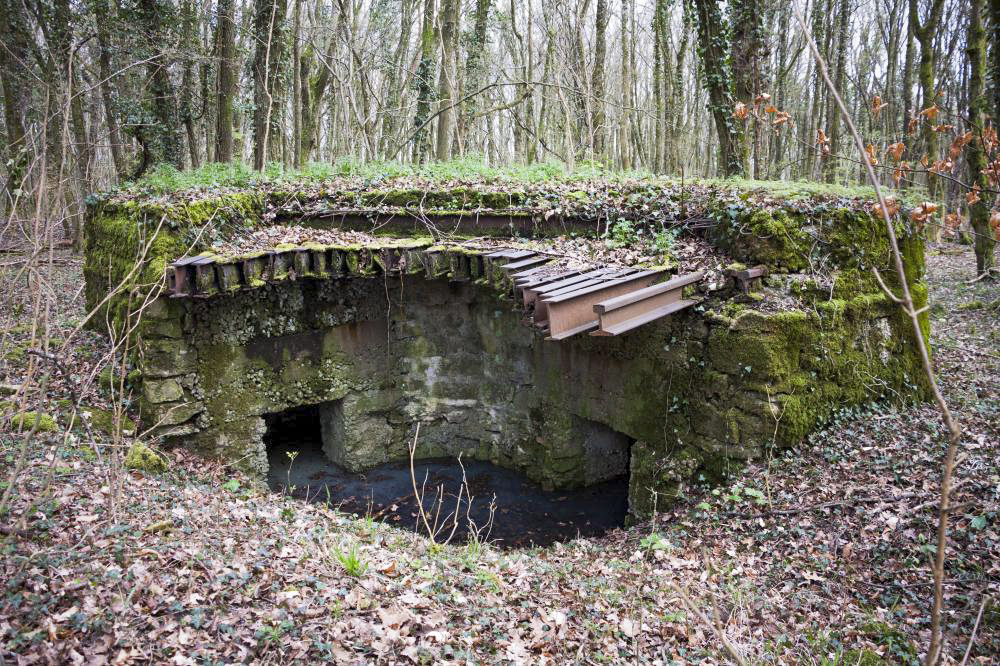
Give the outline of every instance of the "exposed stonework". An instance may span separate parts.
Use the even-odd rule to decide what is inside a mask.
[[[651,510],[654,490],[665,502],[681,481],[699,473],[711,480],[770,446],[792,444],[841,405],[889,396],[918,380],[902,329],[885,300],[877,296],[818,303],[814,312],[792,311],[766,316],[750,309],[728,316],[693,311],[651,324],[620,338],[577,338],[554,344],[522,324],[519,312],[490,285],[413,276],[289,281],[205,300],[160,298],[150,310],[144,344],[144,415],[161,423],[159,432],[212,456],[225,458],[256,474],[266,471],[263,416],[302,405],[320,405],[326,449],[332,459],[354,471],[405,458],[417,422],[421,422],[420,457],[463,454],[520,470],[550,488],[590,484],[623,471],[630,459],[632,512],[640,515]],[[157,335],[167,321],[182,322],[182,338]]]
[[[406,458],[418,422],[420,457],[462,454],[517,469],[549,487],[567,488],[629,473],[631,514],[645,516],[691,479],[715,480],[743,461],[798,442],[840,408],[881,399],[917,399],[925,394],[908,320],[880,293],[870,269],[876,266],[893,287],[885,232],[860,201],[848,205],[760,204],[733,193],[703,193],[699,213],[716,223],[704,237],[735,258],[769,269],[740,290],[714,287],[698,295],[702,303],[617,337],[578,336],[552,343],[526,323],[502,271],[460,249],[429,245],[427,237],[388,240],[363,246],[285,248],[270,258],[232,259],[183,273],[191,287],[186,298],[157,297],[143,315],[140,348],[143,430],[262,475],[268,465],[263,439],[267,416],[300,406],[317,405],[327,455],[351,470]],[[199,252],[197,224],[223,209],[231,226],[259,227],[267,199],[231,193],[215,200],[173,205],[102,202],[88,216],[87,296],[96,305],[111,282],[129,275],[126,255],[139,249],[163,215],[167,222],[133,280],[107,302],[110,323],[118,327],[145,292],[190,240]],[[540,197],[474,198],[477,206],[495,205],[497,216],[527,216],[533,234],[556,233],[548,217],[582,231],[594,222],[583,216],[590,208],[569,190],[548,209]],[[920,235],[899,227],[905,262],[918,307],[926,303]],[[654,202],[668,204],[679,195],[667,187],[651,198],[634,188],[619,214],[634,220]],[[380,220],[425,231],[421,217],[379,209],[354,221]],[[322,199],[314,200],[312,219],[327,226],[347,225],[348,217],[324,214]],[[459,223],[485,224],[463,194]],[[456,213],[431,209],[427,218],[441,225]],[[457,201],[453,191],[441,201]]]

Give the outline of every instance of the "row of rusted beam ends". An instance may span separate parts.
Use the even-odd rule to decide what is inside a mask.
[[[428,279],[446,279],[457,282],[472,281],[487,284],[518,297],[535,326],[547,330],[547,339],[560,340],[585,332],[597,336],[616,336],[690,306],[695,301],[683,298],[684,288],[703,279],[702,271],[670,278],[665,269],[620,268],[592,268],[566,269],[554,263],[558,257],[528,250],[502,249],[486,252],[457,247],[427,245],[368,247],[309,246],[267,251],[236,257],[202,255],[184,258],[172,263],[167,269],[167,293],[172,297],[204,298],[281,281],[298,279],[424,273]]]
[[[351,276],[372,276],[382,273],[420,272],[425,270],[424,247],[315,247],[299,247],[283,250],[270,250],[237,257],[225,257],[213,255],[198,255],[177,260],[168,266],[166,291],[173,298],[187,297],[203,298],[235,291],[260,287],[266,284],[302,278],[327,278]]]

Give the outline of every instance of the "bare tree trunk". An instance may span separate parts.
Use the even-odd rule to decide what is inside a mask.
[[[292,131],[291,142],[292,162],[297,167],[301,167],[306,162],[302,150],[302,99],[303,95],[302,74],[302,54],[301,49],[302,31],[301,10],[302,0],[294,0],[292,36],[292,66],[293,74],[292,97]]]
[[[492,0],[476,0],[476,7],[473,17],[473,31],[471,41],[468,45],[468,53],[465,66],[464,91],[468,94],[474,94],[482,87],[486,66],[486,58],[488,46],[488,39],[487,24]],[[470,150],[469,137],[474,128],[476,110],[479,102],[478,97],[473,97],[464,102],[459,124],[460,146],[463,152]]]
[[[752,107],[754,98],[760,91],[760,63],[763,50],[763,23],[764,3],[759,0],[738,0],[732,4],[732,27],[731,62],[733,82],[733,96],[736,103],[741,104],[748,109]],[[750,173],[751,135],[748,125],[752,117],[748,114],[744,119],[733,118],[738,139],[738,155],[743,173]]]
[[[263,170],[269,158],[273,158],[280,148],[280,126],[277,121],[280,104],[278,89],[280,64],[282,57],[286,0],[255,0],[254,33],[256,44],[253,66],[255,101],[253,116],[254,145],[253,156],[253,165],[256,170]]]
[[[456,55],[453,43],[457,33],[459,17],[459,0],[442,0],[440,15],[441,32],[440,36],[441,46],[441,65],[439,75],[439,84],[437,130],[436,159],[443,162],[451,157],[451,140],[454,94],[456,85],[454,64]]]
[[[111,38],[108,31],[110,20],[108,9],[108,0],[93,0],[91,6],[95,16],[95,24],[97,41],[99,84],[110,150],[116,174],[119,180],[124,180],[127,176],[127,167],[123,144],[116,111],[115,96],[112,86],[111,51]]]
[[[164,52],[171,40],[163,20],[164,7],[160,4],[162,0],[141,0],[138,5],[139,22],[148,41],[149,56],[146,67],[149,80],[147,91],[155,125],[150,128],[140,128],[137,135],[143,148],[143,158],[135,178],[157,163],[166,162],[179,169],[185,167],[175,91],[169,75],[168,62]]]
[[[622,108],[618,126],[619,134],[619,142],[620,166],[624,169],[631,169],[634,163],[629,138],[629,133],[631,122],[631,108],[633,104],[632,88],[633,74],[631,65],[632,61],[632,51],[634,47],[630,33],[630,20],[633,4],[632,0],[621,0],[620,42],[621,46],[621,72]]]
[[[918,0],[909,0],[909,16],[910,26],[919,47],[918,81],[921,89],[921,110],[929,108],[935,104],[934,45],[933,41],[937,31],[944,5],[944,0],[933,0],[929,15],[924,23],[920,24]],[[937,136],[929,122],[923,122],[921,134],[921,156],[926,156],[931,162],[937,157]],[[929,177],[927,185],[932,199],[936,197],[939,187],[937,178]]]
[[[236,94],[237,80],[235,70],[235,39],[234,0],[218,0],[217,11],[217,40],[219,54],[216,109],[215,154],[215,161],[227,163],[233,160],[233,127],[234,123],[233,100]]]
[[[991,25],[991,70],[993,122],[994,127],[1000,127],[1000,0],[989,0]]]
[[[389,80],[386,87],[388,92],[382,127],[381,146],[383,153],[395,142],[400,112],[401,99],[403,92],[402,88],[404,80],[404,67],[410,47],[411,28],[416,0],[401,0],[400,27],[400,36],[393,57],[392,65],[389,74]]]
[[[970,181],[979,187],[984,193],[970,208],[970,222],[976,235],[975,239],[976,273],[982,275],[994,269],[996,241],[990,226],[990,204],[996,196],[984,194],[992,189],[989,177],[987,156],[979,130],[984,127],[989,119],[988,105],[985,87],[986,71],[986,37],[983,25],[984,0],[969,0],[969,24],[966,51],[970,68],[968,115],[975,137],[968,145],[966,153]]]
[[[432,83],[434,76],[434,51],[435,41],[434,22],[435,0],[424,0],[423,18],[421,31],[420,52],[420,60],[417,72],[417,83],[418,89],[416,111],[414,119],[415,132],[413,157],[414,161],[422,163],[426,158],[429,150],[429,134],[426,128],[426,122],[429,118],[433,92]]]
[[[195,121],[193,103],[195,82],[194,81],[195,27],[196,19],[194,5],[192,0],[184,0],[181,7],[182,15],[182,29],[183,61],[180,101],[180,118],[184,125],[187,137],[190,161],[192,168],[197,168],[200,164],[197,136],[195,130]]]
[[[592,118],[591,124],[594,132],[594,155],[595,159],[601,160],[605,157],[606,143],[605,139],[606,135],[604,108],[605,86],[606,35],[609,17],[608,12],[608,0],[597,0],[596,10],[595,29],[594,61],[591,86],[593,98],[591,102]]]
[[[849,0],[840,0],[837,21],[837,40],[834,48],[836,52],[834,78],[836,89],[843,96],[847,96],[844,89],[846,78],[846,55],[848,35],[850,22],[849,18],[850,8]],[[837,175],[838,157],[840,146],[840,115],[832,95],[830,96],[827,114],[830,140],[830,156],[824,164],[824,177],[827,182],[835,182]]]

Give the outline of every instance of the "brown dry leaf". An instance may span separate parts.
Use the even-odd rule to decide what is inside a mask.
[[[936,104],[924,109],[918,114],[920,117],[924,117],[931,121],[935,120],[939,112],[939,108]]]
[[[979,193],[980,193],[980,188],[978,184],[975,184],[972,188],[966,195],[966,201],[969,206],[973,205],[977,203],[981,200]]]
[[[868,144],[865,150],[869,164],[872,166],[878,166],[879,163],[875,155],[875,149],[874,144]]]
[[[887,153],[895,162],[899,162],[905,151],[906,147],[903,142],[896,142],[898,143],[890,144],[887,148]]]

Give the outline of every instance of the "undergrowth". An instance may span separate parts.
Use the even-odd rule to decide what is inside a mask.
[[[849,198],[874,199],[874,191],[865,185],[851,187],[807,181],[760,181],[741,179],[711,179],[685,178],[642,171],[616,171],[591,161],[577,163],[572,169],[562,162],[552,161],[532,164],[490,165],[476,156],[447,161],[418,164],[395,162],[363,162],[350,158],[342,158],[332,163],[312,162],[299,169],[290,169],[279,163],[271,163],[260,173],[241,163],[209,163],[197,169],[180,171],[168,164],[158,165],[139,180],[121,185],[119,191],[162,195],[203,188],[220,187],[249,188],[295,183],[304,185],[317,184],[341,178],[359,179],[372,186],[388,181],[412,179],[430,184],[456,182],[479,183],[516,183],[531,184],[599,181],[609,183],[643,180],[655,181],[661,185],[719,187],[749,192],[761,190],[778,199],[794,200],[824,198]],[[919,188],[911,188],[903,194],[896,193],[906,204],[921,200],[927,195]]]

